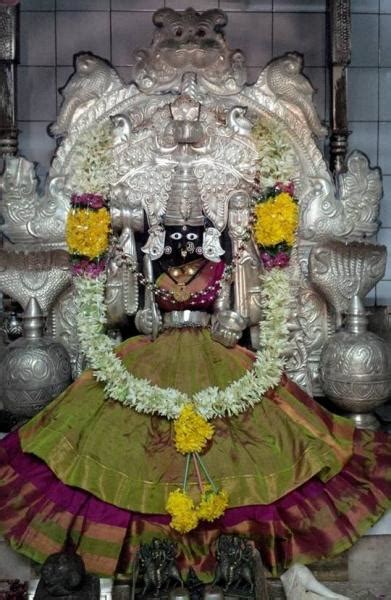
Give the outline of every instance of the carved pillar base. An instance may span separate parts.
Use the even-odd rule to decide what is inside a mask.
[[[18,129],[13,127],[8,128],[6,127],[0,127],[0,156],[12,155],[16,155],[18,150]]]
[[[330,137],[330,168],[332,172],[336,176],[342,172],[346,171],[346,157],[348,149],[348,137],[351,133],[346,129],[341,130],[334,130]]]

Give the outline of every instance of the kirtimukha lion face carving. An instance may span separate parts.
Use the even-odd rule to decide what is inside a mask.
[[[222,31],[227,22],[227,18],[222,11],[215,9],[199,13],[190,8],[181,13],[167,8],[156,11],[154,17],[154,22],[156,29],[151,48],[147,50],[141,50],[136,53],[136,65],[134,71],[135,80],[143,92],[153,92],[160,91],[180,85],[184,73],[194,73],[198,75],[200,81],[207,86],[223,85],[228,93],[233,93],[239,91],[246,81],[246,72],[244,54],[238,50],[230,50],[227,46]]]

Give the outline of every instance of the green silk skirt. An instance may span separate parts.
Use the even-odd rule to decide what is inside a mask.
[[[105,400],[102,386],[88,370],[47,408],[21,429],[20,437],[23,450],[42,458],[62,482],[88,491],[105,501],[120,507],[146,513],[164,513],[168,494],[182,484],[186,457],[176,452],[173,440],[173,423],[164,418],[141,414],[116,402]],[[266,394],[254,408],[235,418],[215,419],[215,436],[203,457],[213,480],[228,492],[232,507],[260,503],[267,505],[317,474],[326,481],[340,470],[351,455],[353,427],[347,420],[336,416],[330,421],[320,420],[316,411],[312,412],[281,385],[275,394]],[[130,372],[163,387],[173,387],[191,394],[210,385],[224,387],[231,381],[242,376],[252,363],[253,354],[238,346],[231,350],[212,340],[207,330],[168,330],[153,343],[142,335],[133,338],[121,345],[117,352]],[[190,489],[197,493],[198,485],[194,476],[190,482]]]
[[[326,411],[296,385],[283,376],[279,385],[264,394],[254,408],[234,418],[214,419],[215,434],[202,456],[213,481],[229,493],[229,506],[223,517],[211,523],[201,522],[195,530],[183,536],[171,529],[165,507],[168,494],[182,485],[186,458],[174,450],[173,423],[162,417],[143,415],[114,401],[105,399],[102,384],[96,381],[91,371],[87,371],[63,393],[17,432],[0,441],[0,531],[14,548],[38,562],[70,545],[82,556],[88,571],[107,576],[131,571],[132,561],[140,543],[148,543],[154,538],[170,537],[177,544],[179,565],[185,570],[192,566],[201,577],[209,577],[215,566],[215,542],[221,533],[241,534],[255,542],[267,567],[274,575],[295,561],[307,563],[345,551],[391,505],[391,439],[384,434],[354,430],[350,421]],[[224,387],[242,376],[253,364],[254,354],[238,346],[230,350],[213,341],[207,329],[167,330],[154,341],[140,335],[123,343],[117,351],[129,371],[158,385],[178,388],[190,394],[210,386]],[[189,490],[197,501],[199,494],[196,473],[191,468]]]

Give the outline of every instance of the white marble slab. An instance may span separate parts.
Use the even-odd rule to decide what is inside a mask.
[[[371,528],[367,532],[365,535],[391,535],[391,510],[386,512],[384,516]]]

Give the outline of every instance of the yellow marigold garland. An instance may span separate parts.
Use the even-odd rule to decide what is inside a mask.
[[[256,221],[254,227],[254,233],[257,244],[266,247],[285,243],[292,247],[295,240],[295,235],[298,224],[299,212],[298,205],[289,193],[282,192],[256,205],[254,212],[256,217]]]
[[[107,251],[109,243],[110,223],[111,225],[109,211],[103,207],[97,210],[79,209],[71,209],[69,212],[66,227],[66,239],[69,252],[72,254],[85,256],[91,259],[99,257]]]
[[[228,505],[228,496],[226,492],[217,488],[210,476],[204,462],[199,453],[204,450],[208,440],[212,439],[214,432],[214,427],[209,423],[197,412],[192,404],[187,404],[182,409],[178,419],[174,422],[175,440],[175,445],[178,452],[186,455],[186,464],[184,477],[183,488],[170,493],[165,508],[172,518],[170,523],[171,527],[181,533],[186,533],[197,527],[199,520],[213,521],[223,515]],[[186,492],[190,466],[192,460],[202,496],[197,507],[193,500]],[[206,478],[208,484],[204,486],[202,479],[201,470]]]
[[[186,533],[198,526],[198,515],[192,498],[183,490],[178,489],[170,493],[166,505],[166,511],[171,515],[172,519],[170,523],[171,527],[181,533]]]
[[[199,453],[204,449],[208,441],[213,438],[214,430],[214,426],[210,423],[195,410],[192,404],[188,404],[183,407],[179,416],[174,423],[175,437],[175,446],[177,451],[183,454],[194,453]]]
[[[213,521],[223,515],[228,505],[228,495],[224,490],[214,491],[211,486],[207,486],[201,498],[201,500],[197,508],[197,515],[200,520]]]

